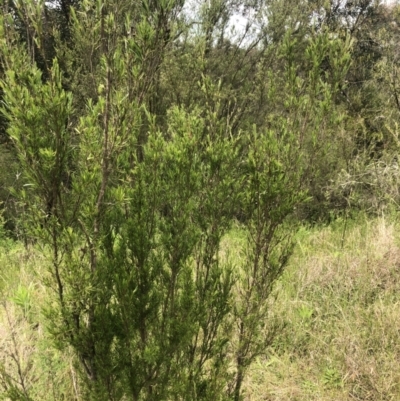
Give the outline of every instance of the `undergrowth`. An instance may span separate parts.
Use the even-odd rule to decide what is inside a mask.
[[[297,235],[297,245],[285,272],[276,287],[276,296],[271,303],[271,319],[279,321],[282,329],[264,357],[258,358],[251,367],[245,389],[245,399],[253,401],[326,400],[400,400],[400,372],[398,368],[400,360],[400,268],[399,227],[394,217],[371,219],[360,217],[351,221],[339,220],[326,227],[302,228]],[[61,353],[54,346],[47,331],[43,314],[48,302],[47,290],[42,283],[46,262],[33,247],[27,250],[18,243],[2,240],[0,244],[0,400],[78,400],[82,398],[72,358],[65,350]],[[243,233],[237,227],[225,238],[221,250],[232,258],[240,258],[239,249],[244,240]]]
[[[0,243],[0,391],[0,400],[14,401],[65,400],[72,400],[79,399],[78,381],[76,375],[71,356],[66,352],[61,352],[56,349],[49,335],[43,314],[48,302],[47,290],[43,285],[43,277],[47,261],[33,248],[25,249],[21,244],[3,239]]]
[[[298,234],[296,249],[287,269],[276,289],[278,294],[273,311],[284,321],[285,329],[277,338],[268,358],[260,359],[253,365],[248,384],[248,400],[268,400],[272,401],[303,400],[400,400],[400,373],[398,369],[400,358],[400,344],[398,340],[400,329],[400,269],[399,228],[394,219],[382,218],[372,220],[361,217],[354,221],[340,220],[329,226],[310,229],[302,228]]]

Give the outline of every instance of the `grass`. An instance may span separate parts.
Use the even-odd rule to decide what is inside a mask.
[[[399,226],[394,219],[369,219],[361,217],[354,221],[338,221],[326,227],[302,228],[296,236],[297,245],[284,274],[276,286],[276,299],[272,304],[271,314],[285,327],[275,339],[273,347],[267,350],[267,356],[258,358],[251,367],[245,385],[245,401],[295,401],[400,400],[400,372],[398,368],[400,360],[400,269]],[[34,400],[75,400],[79,392],[71,357],[52,348],[40,309],[46,302],[46,290],[37,278],[45,272],[45,260],[32,249],[27,252],[20,244],[3,241],[0,245],[0,293],[2,302],[0,308],[0,387],[25,389]],[[222,251],[233,258],[243,242],[243,233],[236,228],[224,240]],[[0,399],[20,399],[4,392]]]
[[[268,359],[260,360],[253,366],[248,383],[248,400],[320,400],[400,400],[400,373],[398,369],[400,358],[400,345],[399,341],[400,325],[400,252],[398,245],[398,228],[396,223],[381,218],[373,220],[360,219],[352,224],[343,235],[344,221],[328,227],[300,231],[295,252],[286,271],[277,287],[278,297],[274,305],[274,312],[284,320],[286,328],[278,337]]]
[[[65,352],[61,353],[51,346],[51,342],[46,329],[46,324],[42,314],[42,308],[47,302],[46,288],[42,284],[39,278],[46,269],[46,262],[42,256],[33,249],[26,250],[21,244],[9,241],[2,241],[0,245],[0,388],[0,400],[59,400],[66,399],[71,400],[75,399],[73,388],[74,382],[73,377],[74,373],[70,356]]]

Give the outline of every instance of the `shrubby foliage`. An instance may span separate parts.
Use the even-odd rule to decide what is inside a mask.
[[[81,372],[82,400],[241,400],[243,381],[250,364],[272,344],[280,325],[269,324],[269,297],[289,258],[300,217],[318,218],[318,209],[329,204],[325,188],[347,167],[360,136],[348,134],[354,117],[348,106],[366,87],[356,91],[350,82],[358,41],[358,18],[367,18],[373,5],[342,9],[304,8],[300,0],[289,14],[283,1],[258,2],[206,1],[194,17],[186,13],[184,1],[135,1],[115,0],[48,3],[31,0],[4,3],[0,27],[2,111],[6,129],[21,170],[21,184],[12,191],[18,215],[16,232],[28,242],[35,242],[49,261],[47,273],[42,276],[50,297],[45,313],[53,347],[72,352]],[[237,260],[224,253],[222,239],[238,223],[245,234]],[[256,30],[229,34],[230,11],[235,9],[262,25]],[[7,383],[9,397],[28,400],[30,395],[17,384]],[[369,118],[359,112],[361,128]]]

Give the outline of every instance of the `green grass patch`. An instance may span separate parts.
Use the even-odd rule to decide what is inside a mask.
[[[286,271],[276,288],[278,295],[273,307],[274,313],[284,321],[285,328],[276,339],[262,370],[262,381],[260,368],[254,367],[248,382],[249,400],[393,400],[400,399],[400,374],[397,367],[400,356],[400,345],[398,341],[400,326],[400,267],[399,228],[395,219],[380,218],[371,220],[361,216],[355,221],[340,220],[326,227],[302,228],[297,235],[297,245]]]

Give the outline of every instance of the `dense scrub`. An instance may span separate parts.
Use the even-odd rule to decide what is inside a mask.
[[[251,369],[265,361],[269,367],[289,356],[290,363],[315,357],[321,377],[311,370],[302,390],[312,393],[318,384],[354,397],[377,397],[385,392],[378,377],[369,388],[350,360],[342,362],[332,347],[331,362],[316,357],[323,350],[312,342],[314,329],[324,332],[325,351],[335,340],[334,329],[350,319],[342,310],[358,305],[369,306],[388,290],[392,267],[381,277],[378,253],[353,269],[351,248],[342,261],[341,255],[353,233],[349,217],[364,212],[369,219],[398,208],[398,54],[396,46],[398,7],[381,5],[372,1],[322,2],[274,0],[256,1],[217,0],[195,3],[178,0],[1,1],[0,30],[0,156],[4,271],[2,275],[3,305],[1,379],[5,400],[55,399],[110,400],[240,400],[251,393]],[[301,236],[309,223],[327,239],[311,257],[297,253],[308,244]],[[331,242],[336,250],[337,271],[318,253]],[[322,300],[329,295],[334,305],[317,307],[312,297]],[[232,21],[240,16],[249,23],[239,29],[232,28]],[[348,355],[361,356],[340,336]],[[320,224],[331,222],[332,240]],[[335,227],[344,220],[340,242]],[[369,241],[368,222],[361,237]],[[367,321],[359,320],[361,333]],[[294,312],[283,309],[294,304]]]

